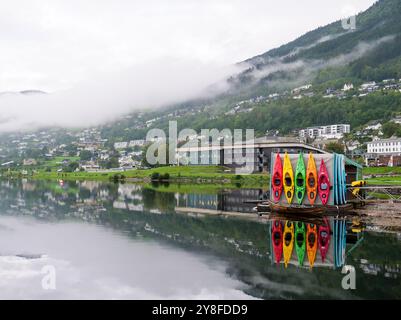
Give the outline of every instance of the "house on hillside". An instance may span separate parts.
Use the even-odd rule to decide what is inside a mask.
[[[36,160],[31,158],[32,159],[24,159],[23,161],[23,165],[26,166],[30,166],[37,165],[37,161]]]
[[[397,116],[394,118],[389,121],[397,124],[401,124],[401,116],[399,116],[401,115]]]
[[[342,91],[346,92],[351,90],[354,89],[354,85],[351,83],[347,84],[349,83],[345,83],[343,88]]]
[[[116,150],[123,149],[127,148],[128,144],[128,142],[116,142],[115,144],[114,142],[114,147]]]
[[[378,120],[374,121],[368,122],[367,126],[363,128],[364,131],[373,130],[381,130],[382,126],[381,122]]]

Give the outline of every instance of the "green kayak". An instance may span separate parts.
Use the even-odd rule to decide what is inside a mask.
[[[304,261],[306,248],[306,231],[305,224],[302,222],[296,222],[295,225],[295,246],[298,259],[300,266],[302,266]]]
[[[306,187],[306,170],[302,151],[299,155],[297,164],[296,168],[295,177],[296,184],[295,182],[295,193],[298,204],[302,204],[305,195]]]

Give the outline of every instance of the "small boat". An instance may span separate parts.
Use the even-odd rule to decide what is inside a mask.
[[[319,196],[324,206],[325,205],[326,205],[328,201],[330,193],[330,182],[328,173],[324,160],[322,159],[321,161],[318,179],[318,190]]]
[[[287,220],[285,224],[283,238],[283,250],[285,267],[287,268],[288,262],[290,261],[292,254],[294,243],[294,225],[292,221]]]
[[[299,153],[298,160],[296,168],[295,177],[295,194],[298,204],[301,205],[303,201],[305,195],[306,185],[305,176],[306,178],[306,172],[303,156],[303,152]]]
[[[320,225],[318,228],[318,241],[319,249],[322,261],[324,263],[329,247],[330,243],[330,227],[327,218],[324,218],[324,225]]]
[[[277,153],[277,154],[274,167],[272,179],[272,186],[273,198],[275,202],[279,202],[280,200],[283,189],[283,168],[281,158],[279,153]]]
[[[317,230],[317,226],[314,224],[307,224],[307,251],[309,263],[311,268],[313,267],[316,258],[318,239]]]
[[[288,155],[288,153],[285,153],[284,161],[283,174],[283,180],[285,196],[287,200],[288,204],[291,204],[293,199],[294,193],[294,177],[292,165],[290,159]]]
[[[295,223],[295,246],[299,264],[302,266],[304,261],[306,248],[306,235],[305,224],[302,222],[299,222],[299,221]]]
[[[311,205],[314,205],[317,195],[317,183],[318,179],[316,165],[312,152],[311,154],[310,152],[309,156],[307,169],[306,176],[307,181],[306,182],[307,196]]]
[[[279,264],[282,258],[283,250],[283,228],[282,224],[280,220],[274,220],[272,226],[272,240],[275,258],[276,263]]]

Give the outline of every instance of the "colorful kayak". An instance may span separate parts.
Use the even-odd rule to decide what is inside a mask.
[[[281,158],[279,153],[277,153],[277,154],[274,166],[272,180],[272,184],[273,198],[275,202],[279,202],[280,200],[283,189],[283,168]]]
[[[279,264],[282,258],[283,248],[283,228],[282,224],[280,220],[274,220],[272,226],[272,239],[273,247],[275,258],[276,263]]]
[[[324,218],[324,224],[318,227],[318,243],[321,257],[323,264],[324,262],[329,248],[330,242],[330,227],[327,218]]]
[[[284,193],[288,203],[291,204],[293,199],[294,193],[294,178],[292,166],[290,159],[287,153],[285,153],[284,161],[283,174]]]
[[[308,224],[307,227],[307,251],[309,263],[311,268],[313,267],[316,258],[318,239],[317,230],[317,226],[313,224]]]
[[[295,225],[295,246],[299,264],[302,266],[304,261],[306,248],[306,231],[305,224],[302,222],[296,222]]]
[[[294,226],[293,222],[289,221],[286,221],[284,229],[283,240],[283,250],[285,267],[287,267],[289,261],[290,261],[292,254],[294,243]]]
[[[299,153],[298,160],[296,168],[295,177],[295,193],[298,204],[302,204],[305,195],[306,185],[306,171],[303,156],[303,152]]]
[[[309,201],[310,205],[314,205],[317,195],[317,183],[318,179],[316,166],[314,158],[312,153],[310,153],[309,156],[307,169],[306,174],[306,180],[307,178],[306,184],[307,194]]]
[[[330,192],[330,182],[328,173],[324,160],[322,159],[321,161],[318,179],[318,190],[319,196],[324,206],[328,203]]]

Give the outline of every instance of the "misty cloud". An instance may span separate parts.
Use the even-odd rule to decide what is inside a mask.
[[[278,86],[283,85],[289,86],[301,84],[312,80],[313,74],[317,71],[325,68],[345,65],[358,59],[383,44],[394,40],[396,36],[386,36],[374,41],[361,41],[350,52],[342,54],[327,60],[304,60],[300,59],[293,62],[287,63],[283,62],[284,57],[276,57],[278,58],[268,57],[264,58],[267,63],[266,67],[259,69],[255,69],[251,66],[247,65],[255,70],[252,71],[253,81],[256,82],[272,74],[280,71],[287,72],[297,71],[297,76],[293,83],[288,82],[288,80],[280,84],[281,80],[275,80],[268,82],[272,85]],[[310,46],[294,49],[298,51],[309,48],[328,40],[331,38],[322,38]]]
[[[160,0],[143,1],[139,0],[88,0],[84,1],[72,0],[17,0],[0,2],[0,36],[2,40],[2,48],[0,58],[0,92],[33,89],[49,91],[50,95],[0,95],[0,131],[8,131],[34,129],[41,126],[85,126],[104,122],[136,109],[158,107],[213,93],[207,89],[210,84],[218,83],[224,86],[213,90],[219,91],[225,87],[222,78],[237,72],[221,66],[231,65],[294,39],[301,34],[342,17],[343,6],[351,4],[349,0],[343,0],[327,3],[315,0],[297,2],[286,0],[279,2],[260,0],[247,1],[237,0],[172,0],[168,2]],[[364,10],[372,4],[375,0],[351,0],[357,10]],[[284,66],[272,66],[271,72]],[[297,68],[297,65],[285,65],[289,68]]]
[[[161,107],[195,98],[211,96],[227,89],[226,77],[240,70],[237,66],[232,66],[223,68],[210,64],[205,65],[195,61],[183,60],[165,59],[149,64],[143,64],[128,69],[123,72],[108,74],[100,74],[97,79],[84,83],[73,89],[47,94],[30,95],[14,94],[5,94],[0,97],[0,131],[31,130],[46,126],[79,127],[97,125],[117,118],[132,111],[149,109]]]

